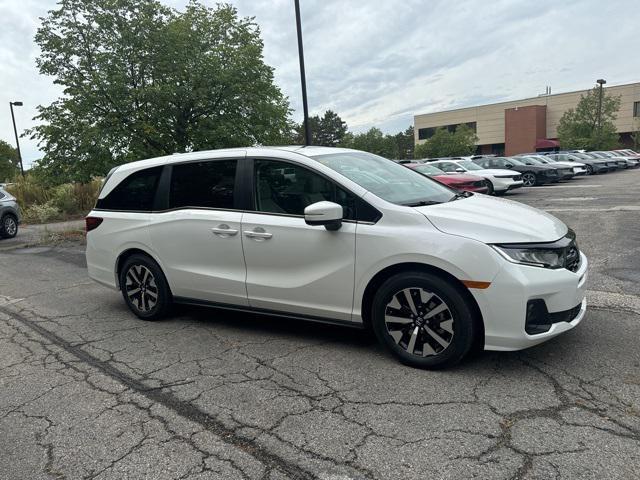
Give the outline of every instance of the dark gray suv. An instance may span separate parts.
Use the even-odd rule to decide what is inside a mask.
[[[20,209],[15,198],[6,191],[2,185],[0,185],[0,238],[12,238],[16,236],[18,231],[18,226],[21,220]]]

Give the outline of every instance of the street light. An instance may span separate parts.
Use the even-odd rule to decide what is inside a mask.
[[[302,97],[303,105],[305,144],[308,147],[311,143],[311,135],[308,117],[308,112],[305,71],[303,47],[301,27],[299,0],[294,0],[296,19],[297,36],[299,57],[300,71],[301,79]]]
[[[21,173],[24,177],[24,172],[23,165],[20,148],[19,143],[19,138],[17,132],[14,114],[13,107],[16,106],[23,106],[23,102],[19,101],[14,102],[10,102],[10,108],[12,117],[14,133],[16,141],[17,150]]]
[[[600,131],[601,127],[602,108],[603,94],[603,85],[607,83],[605,79],[598,79],[596,84],[599,84],[599,93],[598,114],[598,131]]]

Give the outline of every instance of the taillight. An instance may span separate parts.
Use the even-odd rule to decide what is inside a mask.
[[[87,233],[95,229],[103,222],[103,218],[97,217],[86,217],[85,219],[86,231]]]

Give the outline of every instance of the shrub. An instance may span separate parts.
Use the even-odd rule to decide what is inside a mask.
[[[32,205],[23,210],[23,218],[26,223],[46,223],[60,218],[60,213],[58,209],[50,203],[46,203],[42,205]]]
[[[49,203],[58,210],[64,214],[69,215],[77,214],[78,212],[77,204],[74,195],[74,186],[71,184],[63,184],[54,188],[51,199]]]

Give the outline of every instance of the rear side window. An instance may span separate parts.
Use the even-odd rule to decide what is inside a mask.
[[[173,165],[169,196],[169,208],[182,208],[186,207],[230,209],[234,209],[234,190],[237,164],[237,160],[218,160]]]
[[[124,211],[152,211],[156,190],[163,166],[159,166],[134,172],[126,178],[119,184],[103,199],[99,199],[96,205],[97,209]]]

